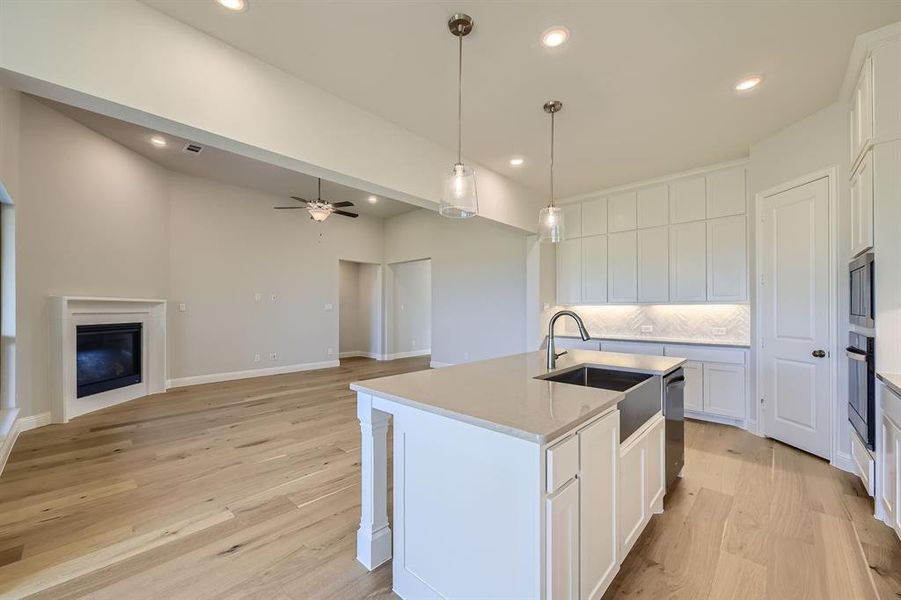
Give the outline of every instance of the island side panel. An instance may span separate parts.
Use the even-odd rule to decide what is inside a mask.
[[[388,524],[387,505],[387,433],[390,417],[389,413],[374,408],[371,395],[358,391],[357,398],[357,412],[361,428],[361,486],[362,494],[360,526],[357,533],[357,559],[370,571],[392,558],[392,534]]]
[[[541,445],[403,405],[395,405],[389,409],[393,416],[394,438],[394,531],[393,590],[403,598],[541,598]]]

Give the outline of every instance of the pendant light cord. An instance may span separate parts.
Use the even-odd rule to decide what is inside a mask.
[[[550,206],[555,207],[554,200],[554,152],[555,130],[555,111],[551,111],[551,136],[550,159]]]
[[[458,160],[458,164],[462,164],[462,79],[463,57],[463,36],[461,35],[457,37],[459,42],[458,61]]]

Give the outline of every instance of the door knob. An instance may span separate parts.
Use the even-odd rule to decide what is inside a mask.
[[[818,358],[822,358],[826,356],[826,352],[823,350],[817,349],[819,350],[815,350],[812,352],[812,356]]]

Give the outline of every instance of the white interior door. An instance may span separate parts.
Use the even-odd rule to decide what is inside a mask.
[[[766,435],[825,458],[830,458],[830,394],[829,383],[832,358],[828,354],[829,327],[829,192],[828,177],[763,198],[760,217],[761,271],[760,291],[761,313],[761,380],[764,402],[764,430]]]

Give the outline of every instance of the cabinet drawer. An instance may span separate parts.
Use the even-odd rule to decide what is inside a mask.
[[[559,489],[577,474],[579,466],[579,451],[578,438],[575,434],[547,449],[547,478],[546,489],[547,493],[552,493]]]
[[[746,362],[746,353],[744,350],[735,348],[721,348],[666,344],[664,351],[664,355],[700,362],[714,362],[728,364],[744,365]]]

